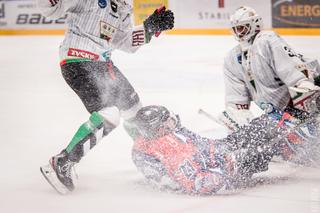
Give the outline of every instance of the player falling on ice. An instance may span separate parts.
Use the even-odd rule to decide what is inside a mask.
[[[222,139],[211,139],[203,137],[185,128],[180,122],[179,116],[174,114],[162,106],[146,106],[139,110],[134,122],[127,124],[127,130],[133,139],[134,143],[132,151],[132,158],[139,171],[152,183],[161,188],[176,190],[184,193],[193,194],[213,194],[225,189],[233,189],[239,187],[245,187],[250,181],[253,174],[268,170],[269,163],[274,156],[279,154],[284,144],[291,143],[288,139],[290,137],[295,137],[296,141],[305,139],[299,133],[300,129],[304,128],[308,123],[296,123],[295,119],[289,114],[274,110],[257,118],[253,119],[249,124],[241,127],[236,131]],[[312,164],[316,159],[319,166],[320,160],[320,142],[317,140],[310,142],[307,147],[303,144],[292,144],[297,152],[307,158]],[[320,122],[312,123],[318,128]]]
[[[320,78],[320,68],[317,60],[311,60],[306,58],[302,55],[297,53],[278,35],[272,31],[264,31],[262,17],[258,15],[255,10],[249,7],[244,6],[237,9],[230,19],[233,34],[239,44],[230,51],[225,58],[224,65],[225,93],[225,100],[226,110],[221,117],[221,120],[232,129],[236,129],[235,123],[242,124],[252,119],[252,115],[249,110],[251,100],[260,106],[266,103],[270,103],[280,110],[293,112],[298,117],[305,112],[309,113],[313,111],[310,101],[315,92],[319,90]]]
[[[38,5],[44,16],[57,18],[68,15],[67,21],[68,27],[66,31],[64,40],[60,47],[61,71],[66,82],[80,98],[90,115],[88,121],[81,125],[67,147],[59,154],[51,158],[47,166],[41,167],[42,174],[58,192],[65,193],[74,189],[72,176],[73,166],[80,161],[82,157],[100,141],[102,137],[106,136],[119,125],[120,117],[127,121],[134,118],[135,114],[141,107],[139,96],[126,78],[113,63],[111,59],[111,52],[116,49],[128,52],[134,52],[143,45],[150,42],[153,35],[157,36],[163,31],[173,28],[174,22],[173,13],[163,7],[157,10],[146,19],[142,25],[134,27],[132,23],[132,7],[123,0],[38,0]]]

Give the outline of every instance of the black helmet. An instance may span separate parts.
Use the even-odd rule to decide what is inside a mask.
[[[154,139],[168,134],[172,132],[176,127],[180,125],[180,120],[178,116],[170,112],[166,107],[162,106],[155,105],[151,105],[142,108],[137,112],[136,117],[136,124],[138,127],[140,134],[144,137],[148,139]]]

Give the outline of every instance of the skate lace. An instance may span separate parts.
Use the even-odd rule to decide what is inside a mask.
[[[75,163],[68,160],[61,168],[61,173],[62,171],[64,175],[69,178],[72,179],[73,177],[77,177],[77,176],[74,166]]]

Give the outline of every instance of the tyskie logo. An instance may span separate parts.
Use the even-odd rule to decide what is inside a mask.
[[[84,58],[92,60],[97,60],[99,59],[99,55],[86,51],[78,49],[70,48],[69,47],[68,56],[72,56],[80,58]]]

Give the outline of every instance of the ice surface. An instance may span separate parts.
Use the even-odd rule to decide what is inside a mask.
[[[88,119],[88,115],[79,99],[63,80],[59,69],[58,46],[63,37],[0,37],[0,129],[1,133],[0,158],[1,171],[0,180],[0,213],[15,212],[56,212],[75,212],[79,213],[98,212],[159,212],[182,213],[195,212],[199,213],[236,212],[291,212],[320,213],[320,170],[279,163],[273,163],[269,171],[258,176],[252,188],[222,195],[202,197],[189,196],[157,191],[145,183],[143,177],[136,170],[130,158],[130,150],[132,143],[121,126],[115,130],[84,158],[77,168],[79,179],[76,191],[68,196],[60,196],[46,183],[39,171],[39,166],[47,163],[49,157],[64,148],[80,124]],[[217,114],[223,110],[224,94],[222,71],[223,56],[236,44],[231,36],[161,36],[132,55],[117,51],[113,55],[114,63],[119,67],[135,87],[145,105],[152,104],[161,104],[180,114],[184,125],[204,135],[215,135],[220,138],[223,134],[223,129],[197,113],[200,107],[213,114]],[[284,37],[298,51],[303,52],[306,56],[320,58],[320,37]]]

